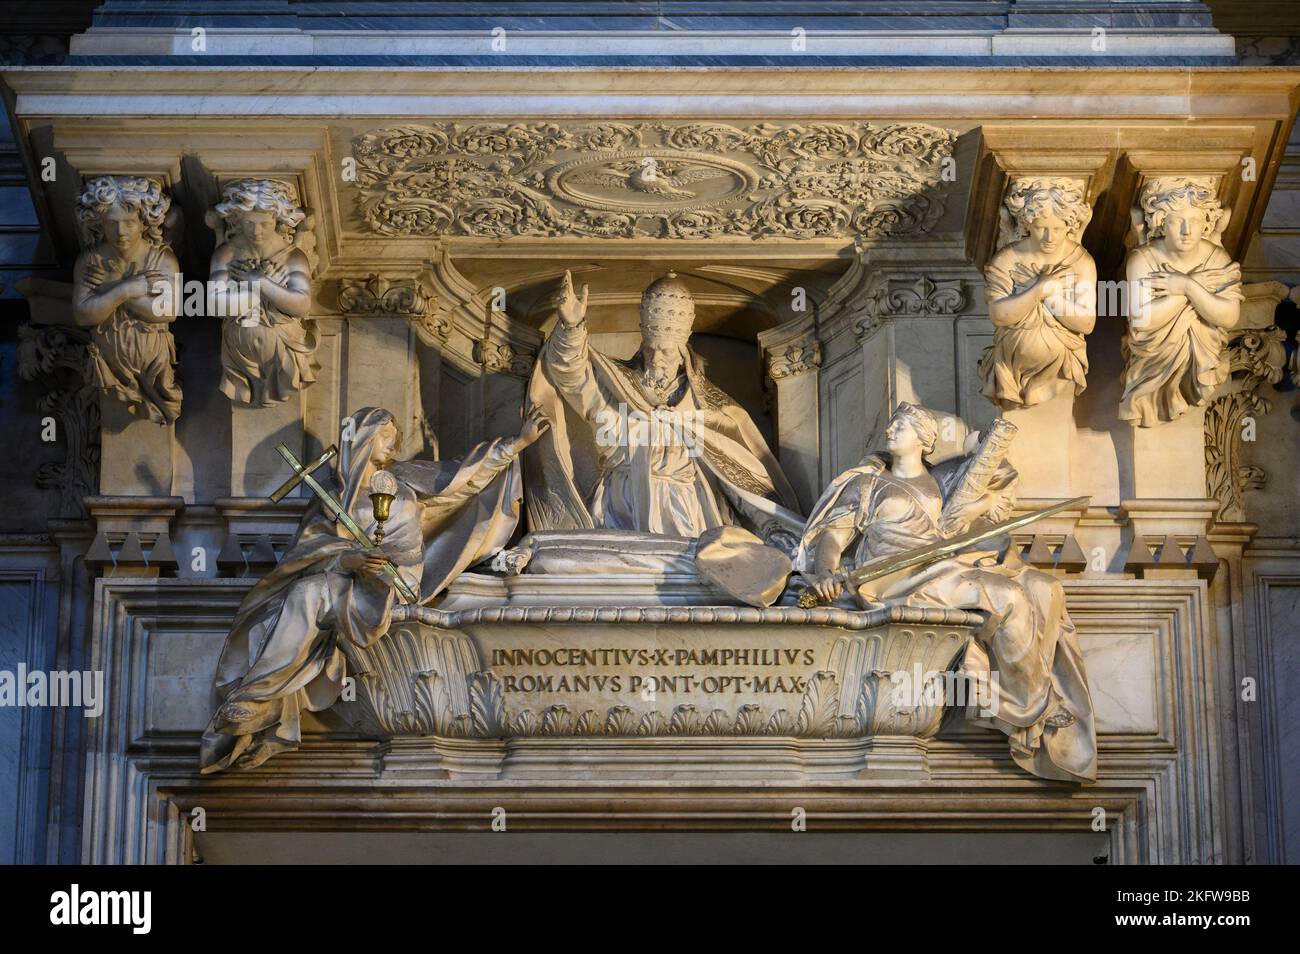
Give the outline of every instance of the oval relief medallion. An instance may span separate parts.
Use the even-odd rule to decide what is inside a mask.
[[[649,148],[600,151],[556,166],[547,174],[547,185],[553,196],[590,208],[621,212],[647,212],[715,206],[739,197],[758,187],[758,178],[752,170],[740,162],[709,154]]]

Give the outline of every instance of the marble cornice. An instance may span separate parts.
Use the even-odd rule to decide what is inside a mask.
[[[576,116],[580,115],[782,117],[870,116],[876,119],[992,121],[1001,118],[1032,117],[1040,120],[1126,116],[1143,119],[1284,118],[1295,113],[1300,67],[941,67],[863,66],[815,69],[797,67],[581,69],[540,66],[526,69],[418,68],[229,66],[189,65],[168,67],[58,66],[9,67],[0,74],[17,95],[17,116],[217,116],[282,120],[285,116],[330,117]]]

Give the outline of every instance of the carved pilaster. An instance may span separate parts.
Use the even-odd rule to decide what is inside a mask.
[[[18,372],[22,379],[41,383],[49,389],[37,403],[39,413],[55,417],[59,442],[64,446],[64,460],[43,463],[36,469],[36,486],[56,490],[59,495],[58,517],[85,517],[85,498],[97,490],[100,454],[100,408],[95,390],[84,380],[90,332],[71,324],[70,285],[30,277],[19,284],[19,291],[29,300],[34,320],[19,327]]]
[[[815,337],[813,318],[808,315],[760,333],[759,343],[765,357],[765,386],[775,427],[775,441],[777,454],[803,508],[807,510],[815,501],[820,490],[819,479],[820,430],[819,425],[819,370],[823,361],[823,344]]]
[[[1237,389],[1214,400],[1207,409],[1205,416],[1205,459],[1208,495],[1220,503],[1214,519],[1220,523],[1240,523],[1246,521],[1244,493],[1265,487],[1266,475],[1261,467],[1242,463],[1242,444],[1248,417],[1260,417],[1272,409],[1272,402],[1267,395],[1267,387],[1282,380],[1286,356],[1284,345],[1286,333],[1275,325],[1267,328],[1242,332],[1229,338],[1228,357]]]

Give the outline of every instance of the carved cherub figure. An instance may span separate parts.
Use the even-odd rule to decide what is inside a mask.
[[[985,397],[1003,409],[1035,406],[1071,389],[1076,396],[1085,389],[1088,365],[1085,336],[1093,330],[1096,318],[1096,267],[1093,258],[1078,242],[1092,214],[1080,188],[1069,178],[1026,178],[1012,181],[1004,201],[1002,245],[985,270],[990,319],[995,327],[994,343],[984,352],[979,367]]]
[[[1177,419],[1190,407],[1204,405],[1230,374],[1226,356],[1227,331],[1238,323],[1243,298],[1240,267],[1223,248],[1219,239],[1230,213],[1221,206],[1209,181],[1188,176],[1151,179],[1141,190],[1134,220],[1139,242],[1125,261],[1130,303],[1128,330],[1124,343],[1126,365],[1119,417],[1137,426],[1148,427]]]
[[[208,213],[207,222],[217,232],[218,244],[212,258],[210,280],[214,283],[244,282],[243,290],[255,285],[256,293],[240,296],[238,286],[227,286],[222,331],[222,380],[219,389],[233,401],[253,406],[267,406],[284,401],[315,381],[319,366],[315,361],[316,335],[306,319],[311,307],[312,240],[305,211],[297,204],[295,188],[282,181],[245,179],[230,183],[224,188],[222,200]]]
[[[158,181],[138,176],[101,176],[87,182],[79,198],[76,212],[85,246],[74,268],[73,313],[76,324],[92,329],[86,375],[88,383],[126,403],[132,414],[169,425],[179,418],[182,394],[175,377],[176,349],[169,325],[176,319],[178,260],[164,239],[163,228],[171,203]]]

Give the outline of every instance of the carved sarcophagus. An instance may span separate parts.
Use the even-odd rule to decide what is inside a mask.
[[[875,740],[879,749],[893,747],[923,754],[925,740],[935,736],[949,703],[980,705],[981,689],[958,680],[953,669],[984,618],[976,612],[900,607],[869,611],[826,608],[707,606],[578,607],[529,605],[446,610],[415,608],[372,648],[347,648],[357,682],[361,723],[385,737],[496,740],[543,738],[668,739]]]

